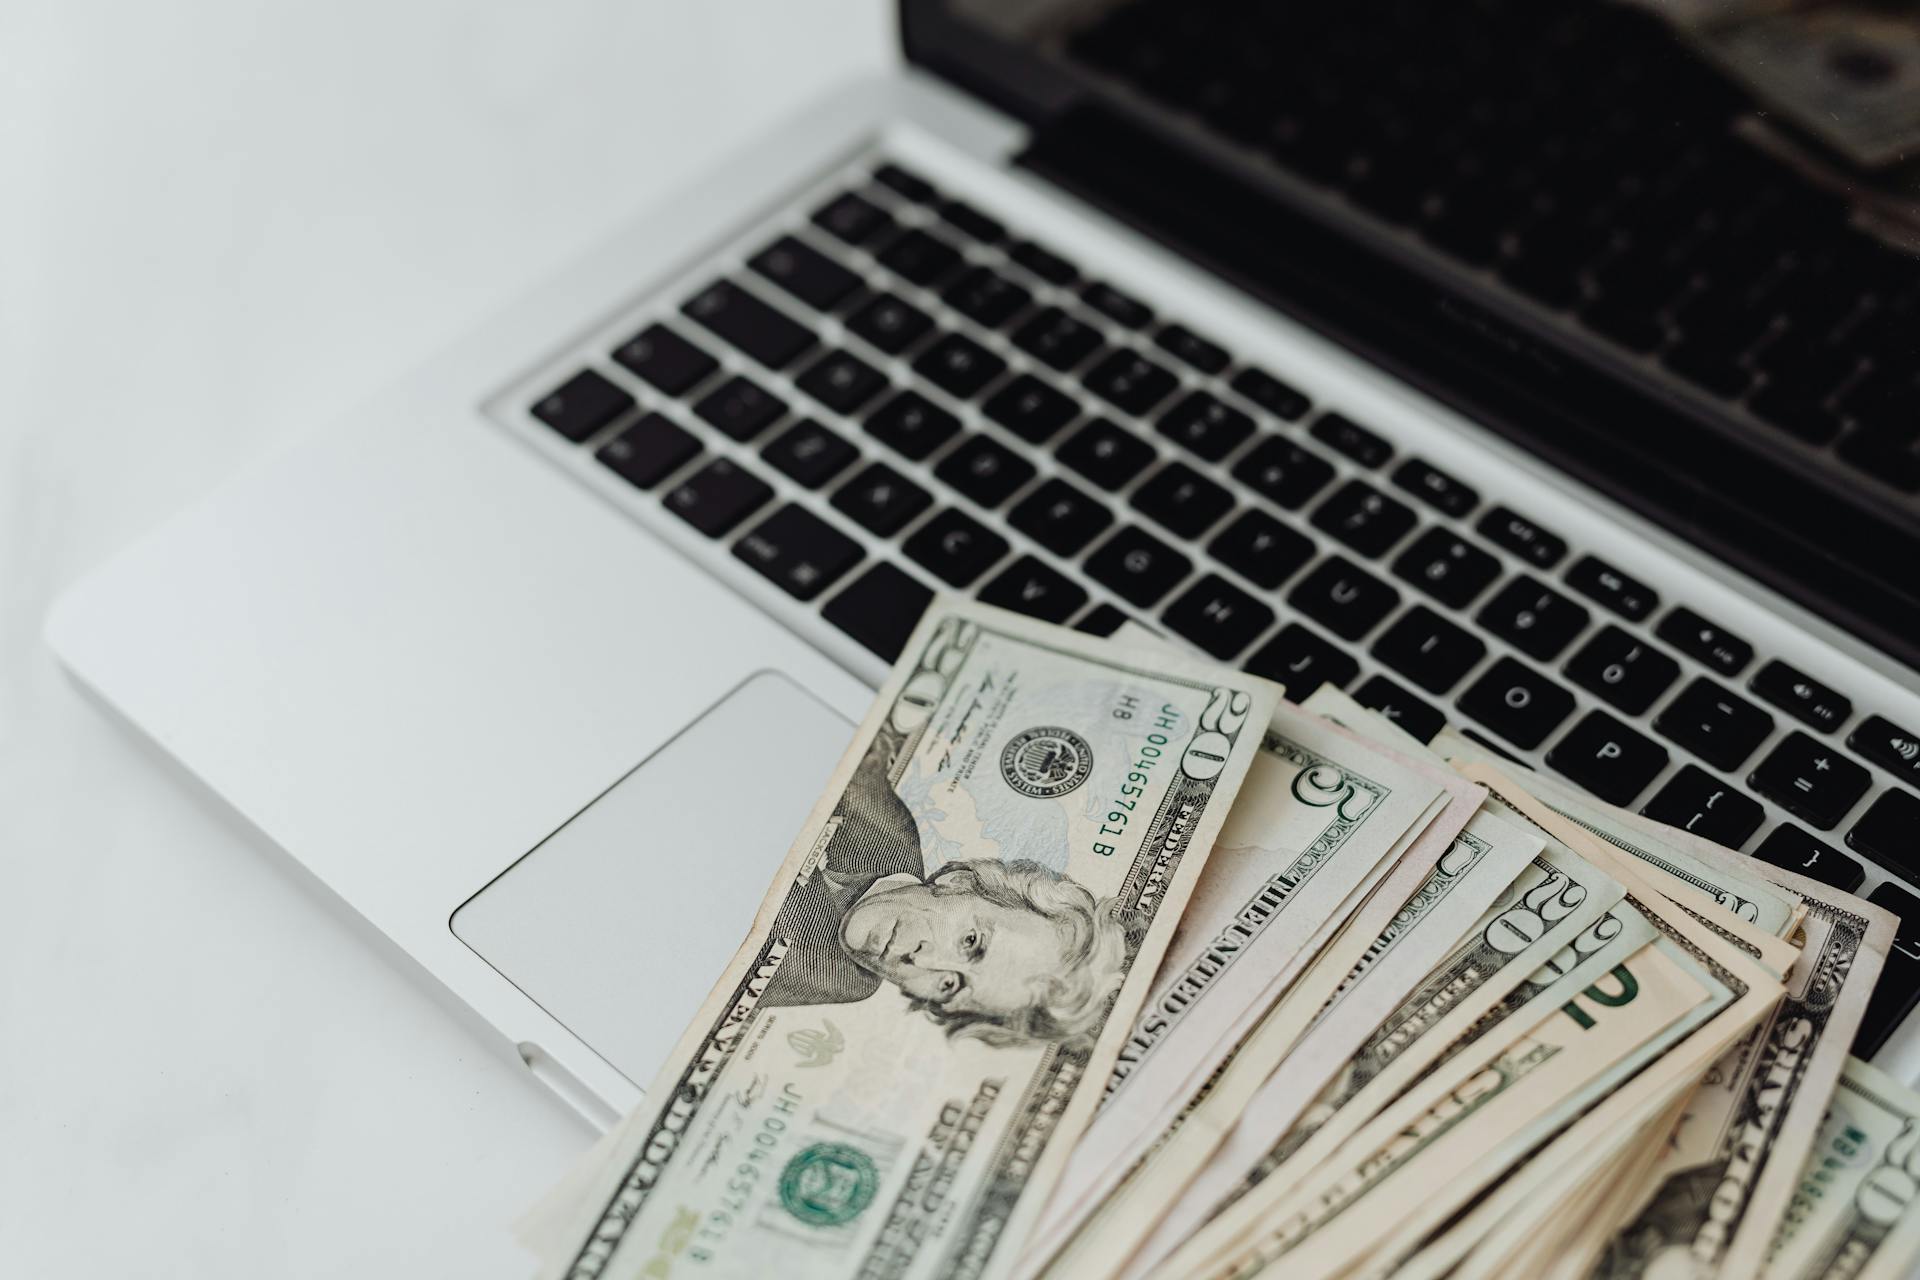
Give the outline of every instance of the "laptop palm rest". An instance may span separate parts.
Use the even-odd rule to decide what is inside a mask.
[[[455,935],[635,1084],[644,1088],[699,1007],[749,928],[771,880],[849,741],[851,724],[780,673],[765,671],[750,677],[461,906],[450,920]]]

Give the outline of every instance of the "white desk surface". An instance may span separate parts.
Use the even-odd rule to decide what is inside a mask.
[[[432,351],[793,104],[896,55],[885,0],[553,0],[537,5],[445,0],[264,5],[245,0],[86,4],[20,0],[0,15],[0,641],[0,1272],[10,1276],[526,1276],[507,1225],[590,1142],[591,1132],[517,1067],[496,1055],[218,807],[178,787],[157,758],[75,692],[47,652],[39,628],[57,589],[279,440],[324,421]]]

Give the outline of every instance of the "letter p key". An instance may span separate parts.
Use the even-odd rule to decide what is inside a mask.
[[[1547,765],[1568,776],[1610,804],[1626,806],[1657,776],[1670,760],[1666,750],[1600,711],[1591,712],[1547,753]]]

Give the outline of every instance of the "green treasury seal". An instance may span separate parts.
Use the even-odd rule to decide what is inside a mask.
[[[800,1151],[787,1163],[779,1179],[780,1202],[795,1217],[808,1225],[837,1226],[853,1220],[873,1199],[879,1184],[879,1171],[872,1158],[856,1148],[842,1143],[819,1143]]]

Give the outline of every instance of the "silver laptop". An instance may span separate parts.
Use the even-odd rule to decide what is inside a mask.
[[[1823,62],[1825,115],[1741,59],[1739,37],[1610,0],[1449,8],[1371,0],[1346,6],[904,0],[904,66],[800,111],[359,411],[229,484],[72,588],[49,621],[51,643],[82,682],[389,940],[539,1078],[600,1123],[632,1104],[729,954],[875,685],[934,589],[958,591],[1097,633],[1132,618],[1306,695],[1331,681],[1423,736],[1452,720],[1501,752],[1756,857],[1870,896],[1904,921],[1857,1050],[1908,1080],[1920,1076],[1920,1036],[1907,1019],[1920,983],[1920,390],[1914,379],[1920,272],[1895,216],[1912,193],[1855,59]]]

